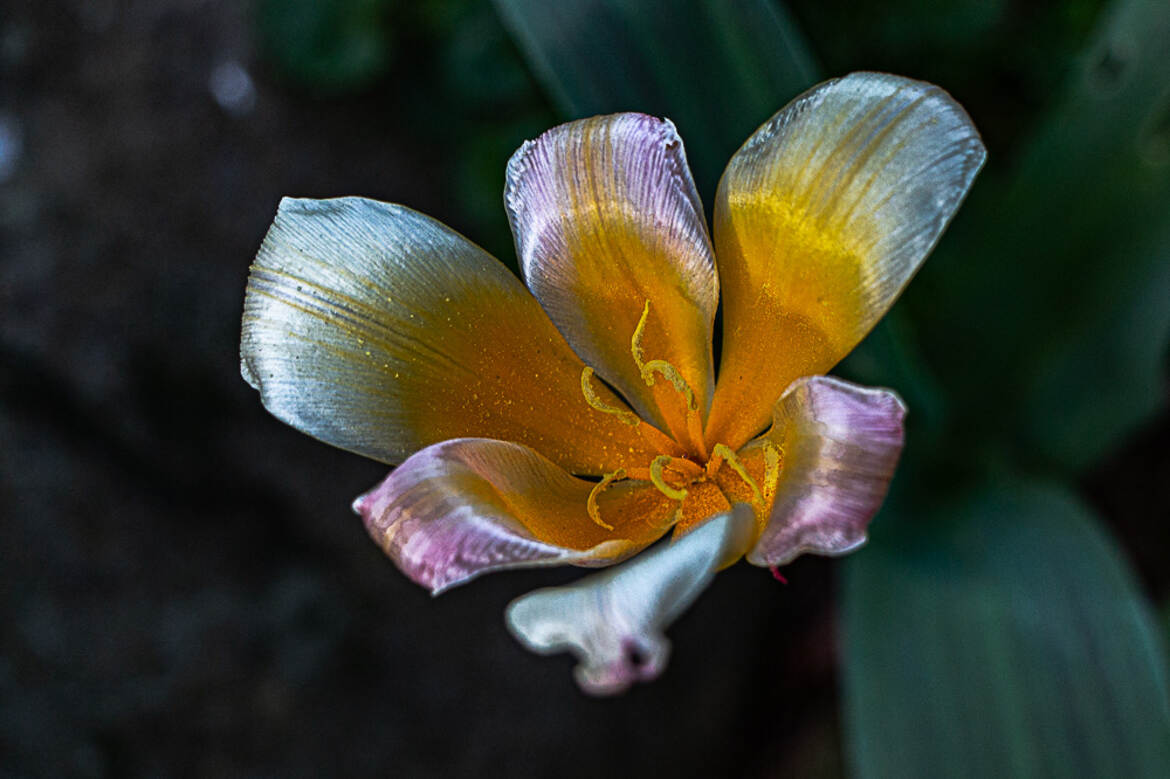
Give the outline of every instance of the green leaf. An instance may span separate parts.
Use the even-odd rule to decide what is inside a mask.
[[[1164,222],[1162,231],[1113,255],[1112,260],[1136,266],[1131,291],[1118,297],[1122,304],[1087,319],[1038,359],[1033,384],[1028,388],[1020,430],[1026,446],[1054,462],[1073,469],[1085,468],[1098,458],[1107,447],[1158,411],[1167,401],[1167,345],[1170,340],[1170,222]]]
[[[1080,466],[1100,456],[1131,428],[1139,417],[1165,399],[1158,377],[1164,372],[1162,353],[1148,345],[1165,343],[1170,287],[1156,266],[1164,263],[1170,240],[1165,224],[1170,214],[1170,69],[1166,64],[1166,42],[1170,37],[1170,3],[1141,0],[1122,0],[1103,17],[1100,30],[1072,77],[1068,92],[1047,115],[1017,161],[996,161],[957,220],[942,252],[928,264],[907,297],[925,337],[923,347],[944,384],[960,394],[953,407],[965,411],[968,432],[986,439],[1013,440],[1024,458],[1041,458],[1045,465]],[[1089,403],[1077,383],[1091,371],[1097,395]],[[1074,403],[1050,402],[1065,392],[1083,395]],[[1161,307],[1144,298],[1161,292]]]
[[[849,757],[857,777],[983,777],[1006,776],[1163,777],[1170,762],[1170,701],[1164,631],[1134,581],[1118,549],[1082,504],[1058,487],[1030,486],[987,488],[959,504],[938,509],[917,521],[878,522],[870,547],[848,560],[845,579],[844,642],[844,686]]]
[[[639,111],[671,118],[684,139],[700,192],[709,197],[727,160],[757,126],[816,80],[816,70],[807,46],[781,6],[766,0],[555,0],[495,0],[496,7],[536,74],[565,116],[572,118],[619,111]]]

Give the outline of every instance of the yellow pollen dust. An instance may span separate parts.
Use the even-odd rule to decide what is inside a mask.
[[[763,488],[748,471],[734,450],[724,443],[714,444],[708,457],[702,429],[702,420],[693,390],[677,368],[668,361],[659,359],[646,360],[642,342],[650,311],[648,299],[631,338],[630,352],[642,378],[649,387],[655,386],[658,376],[665,378],[685,401],[687,433],[699,451],[700,461],[706,460],[705,467],[692,459],[664,454],[655,457],[647,468],[620,469],[605,475],[591,490],[587,499],[587,513],[593,523],[611,532],[616,528],[602,519],[598,502],[599,497],[615,483],[628,478],[651,483],[663,496],[679,503],[674,515],[662,530],[683,520],[683,504],[689,494],[688,487],[703,482],[714,482],[716,476],[725,465],[740,478],[750,490],[755,509],[762,514],[773,491],[781,466],[780,450],[767,439],[763,440]],[[611,405],[601,398],[593,383],[595,371],[586,365],[582,370],[580,384],[584,398],[591,408],[616,417],[625,424],[636,426],[642,423],[641,417],[629,410]]]
[[[722,442],[714,446],[712,456],[706,467],[707,474],[713,478],[721,467],[725,463],[745,482],[752,492],[754,503],[762,510],[764,498],[759,486],[746,470],[733,450]]]

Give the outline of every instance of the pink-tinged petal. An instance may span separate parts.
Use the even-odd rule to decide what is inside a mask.
[[[531,290],[574,350],[624,395],[641,414],[685,442],[689,423],[677,392],[662,378],[649,388],[631,353],[631,338],[649,300],[650,307],[641,341],[645,359],[670,361],[692,388],[698,413],[705,415],[713,382],[711,336],[718,299],[718,281],[706,223],[680,139],[672,123],[642,114],[628,113],[590,118],[561,125],[524,144],[509,161],[505,201],[524,275]]]
[[[773,427],[766,436],[784,453],[772,511],[759,540],[746,556],[750,563],[761,566],[784,565],[804,552],[842,556],[865,543],[867,526],[884,499],[903,445],[903,422],[906,409],[900,398],[890,390],[868,388],[824,376],[804,378],[794,382],[775,406]]]
[[[605,565],[631,555],[663,534],[675,507],[649,483],[628,481],[615,484],[597,496],[599,515],[612,531],[591,520],[586,504],[594,483],[575,478],[532,449],[515,443],[486,439],[457,439],[433,445],[411,456],[374,489],[358,498],[352,507],[362,517],[370,535],[408,577],[436,594],[487,572],[501,569],[564,564]]]
[[[581,688],[590,694],[605,695],[621,692],[635,682],[652,680],[664,671],[669,653],[669,642],[661,632],[699,596],[723,562],[741,555],[754,534],[755,524],[751,508],[741,503],[731,511],[716,516],[686,536],[653,549],[607,572],[587,577],[569,586],[538,590],[511,602],[506,617],[509,629],[528,649],[543,654],[570,650],[581,661],[573,673]]]

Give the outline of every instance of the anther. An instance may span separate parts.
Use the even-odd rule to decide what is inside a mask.
[[[748,486],[752,492],[754,500],[762,509],[763,505],[763,495],[757,483],[747,471],[733,450],[725,444],[719,443],[713,447],[712,456],[707,465],[707,471],[709,475],[713,476],[725,462]]]
[[[702,456],[706,458],[706,451],[703,440],[702,420],[699,413],[699,407],[691,387],[675,366],[666,360],[658,359],[647,361],[641,344],[650,310],[650,302],[647,298],[640,318],[632,336],[630,348],[631,354],[643,380],[649,388],[656,384],[656,373],[670,382],[676,391],[683,395],[685,399],[686,433]]]
[[[594,375],[594,370],[588,366],[584,366],[580,381],[582,392],[588,405],[596,410],[615,416],[627,425],[635,427],[639,425],[640,419],[637,415],[630,411],[612,406],[604,402],[597,393],[592,385],[591,379]]]
[[[624,469],[618,469],[617,471],[607,474],[591,490],[587,499],[587,513],[593,522],[606,530],[613,531],[614,527],[602,520],[597,502],[598,495],[610,487],[613,482],[625,478],[626,474]]]
[[[668,455],[660,455],[651,462],[650,469],[651,480],[655,487],[667,497],[673,500],[682,501],[687,497],[688,491],[684,488],[676,488],[666,483],[663,474],[664,467],[671,464],[676,459]]]

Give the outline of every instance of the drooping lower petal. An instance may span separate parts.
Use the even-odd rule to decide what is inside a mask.
[[[760,128],[732,158],[721,181],[715,204],[715,238],[724,306],[724,339],[719,381],[707,429],[709,438],[737,448],[767,425],[773,402],[796,377],[825,373],[857,344],[891,305],[937,241],[968,190],[985,157],[984,147],[966,112],[946,93],[933,85],[887,74],[856,73],[819,85],[794,100]]]
[[[755,546],[747,553],[747,561],[760,566],[784,565],[804,552],[841,556],[865,543],[867,525],[883,502],[902,447],[905,406],[896,394],[888,390],[863,387],[830,377],[809,377],[796,381],[775,405],[773,427],[764,438],[783,453],[783,463],[775,488],[771,513]]]
[[[751,509],[741,504],[728,512],[715,516],[686,536],[653,549],[613,569],[567,586],[539,590],[513,601],[505,616],[510,630],[530,650],[543,654],[571,650],[581,661],[574,671],[576,680],[586,692],[601,695],[619,693],[638,681],[649,681],[659,676],[666,666],[670,646],[662,631],[700,595],[724,560],[739,556],[753,536],[754,526]]]
[[[572,476],[530,448],[515,443],[485,439],[457,439],[433,445],[411,456],[379,485],[353,502],[355,511],[361,515],[371,536],[409,578],[437,594],[486,572],[510,568],[570,564],[593,566],[609,564],[636,552],[663,534],[674,514],[674,504],[647,482],[622,481],[599,493],[595,484]],[[600,518],[609,528],[600,525],[588,514],[591,492]]]
[[[322,441],[392,464],[435,442],[474,435],[525,443],[573,472],[600,475],[629,463],[641,463],[673,445],[648,424],[596,410],[598,405],[626,408],[604,385],[593,390],[601,402],[590,405],[581,392],[582,364],[520,281],[489,255],[441,223],[404,207],[358,197],[323,201],[284,199],[254,263],[247,288],[241,343],[242,372],[275,416]]]
[[[687,414],[679,394],[659,375],[651,388],[631,351],[631,340],[648,301],[650,309],[640,340],[645,359],[669,362],[692,389],[696,414],[705,417],[712,387],[711,331],[718,300],[718,281],[703,211],[687,165],[681,140],[670,122],[642,114],[628,113],[596,117],[560,125],[521,147],[509,162],[505,201],[524,275],[529,287],[576,352],[631,401],[639,412],[685,442],[689,436]],[[701,424],[695,424],[693,432],[701,437]]]

